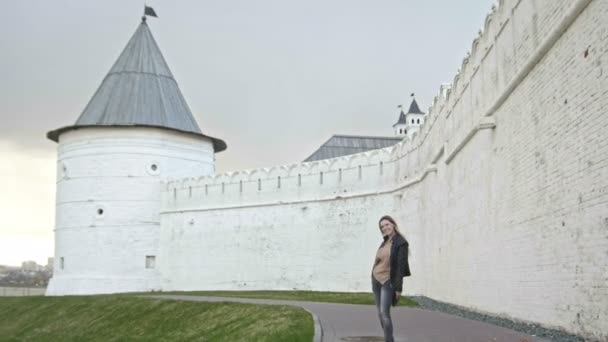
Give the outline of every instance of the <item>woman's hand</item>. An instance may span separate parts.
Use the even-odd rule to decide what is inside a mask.
[[[401,292],[395,292],[395,300],[398,302],[401,296]]]

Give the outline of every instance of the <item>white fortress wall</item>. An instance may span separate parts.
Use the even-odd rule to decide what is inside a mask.
[[[47,295],[109,293],[161,289],[158,268],[146,268],[146,256],[150,267],[157,260],[160,231],[160,180],[167,176],[182,177],[197,174],[214,172],[212,142],[180,133],[153,128],[103,128],[82,128],[62,133],[58,147],[57,195],[56,201],[57,211],[55,233],[55,261],[54,274],[47,291]]]
[[[378,242],[378,231],[373,229],[379,209],[391,204],[391,196],[383,195],[322,202],[317,201],[220,210],[202,210],[177,214],[165,214],[162,219],[161,246],[163,285],[163,290],[231,290],[238,289],[251,290],[274,289],[290,290],[294,289],[342,291],[346,289],[364,291],[369,288],[371,267],[370,260],[374,248],[369,245]]]
[[[375,221],[384,213],[395,215],[412,247],[410,262],[413,276],[405,279],[405,294],[418,294],[483,311],[564,329],[591,338],[608,339],[608,269],[606,265],[608,245],[608,152],[608,81],[602,66],[608,65],[608,1],[586,0],[501,1],[487,18],[481,35],[477,37],[452,86],[442,86],[421,129],[409,140],[383,150],[318,162],[222,174],[216,176],[170,182],[162,185],[161,228],[161,270],[164,289],[296,289],[369,291],[369,270],[379,238]]]
[[[394,162],[380,161],[382,153],[388,161],[389,149],[326,161],[307,163],[268,169],[254,170],[173,182],[163,186],[164,206],[161,213],[161,269],[164,290],[217,289],[320,289],[365,291],[369,288],[370,261],[380,237],[376,221],[394,201],[392,194],[379,194],[394,177]]]

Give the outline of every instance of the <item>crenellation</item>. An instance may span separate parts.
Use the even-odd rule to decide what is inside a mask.
[[[458,98],[454,98],[454,97],[458,97],[462,94],[460,94],[459,82],[462,76],[462,65],[456,72],[456,73],[453,78],[452,85],[450,89],[448,100],[448,106],[453,108],[453,104],[457,101],[458,101]]]
[[[460,97],[464,93],[470,81],[472,74],[472,70],[474,66],[471,62],[472,62],[471,50],[468,50],[463,58],[460,70],[461,70],[460,74],[459,79],[460,88],[458,88]]]

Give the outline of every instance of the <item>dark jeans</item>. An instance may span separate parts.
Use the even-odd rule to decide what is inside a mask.
[[[381,325],[384,331],[384,338],[386,342],[394,342],[393,333],[393,327],[390,312],[391,305],[395,294],[395,292],[389,280],[383,285],[376,280],[372,274],[372,286],[376,307],[377,307]]]

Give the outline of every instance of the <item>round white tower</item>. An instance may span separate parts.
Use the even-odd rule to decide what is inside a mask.
[[[206,175],[215,173],[214,154],[227,148],[222,140],[202,134],[144,19],[74,125],[48,132],[47,137],[58,143],[58,148],[54,275],[47,289],[47,295],[106,293],[160,290],[160,275],[157,270],[160,230],[160,180]]]

